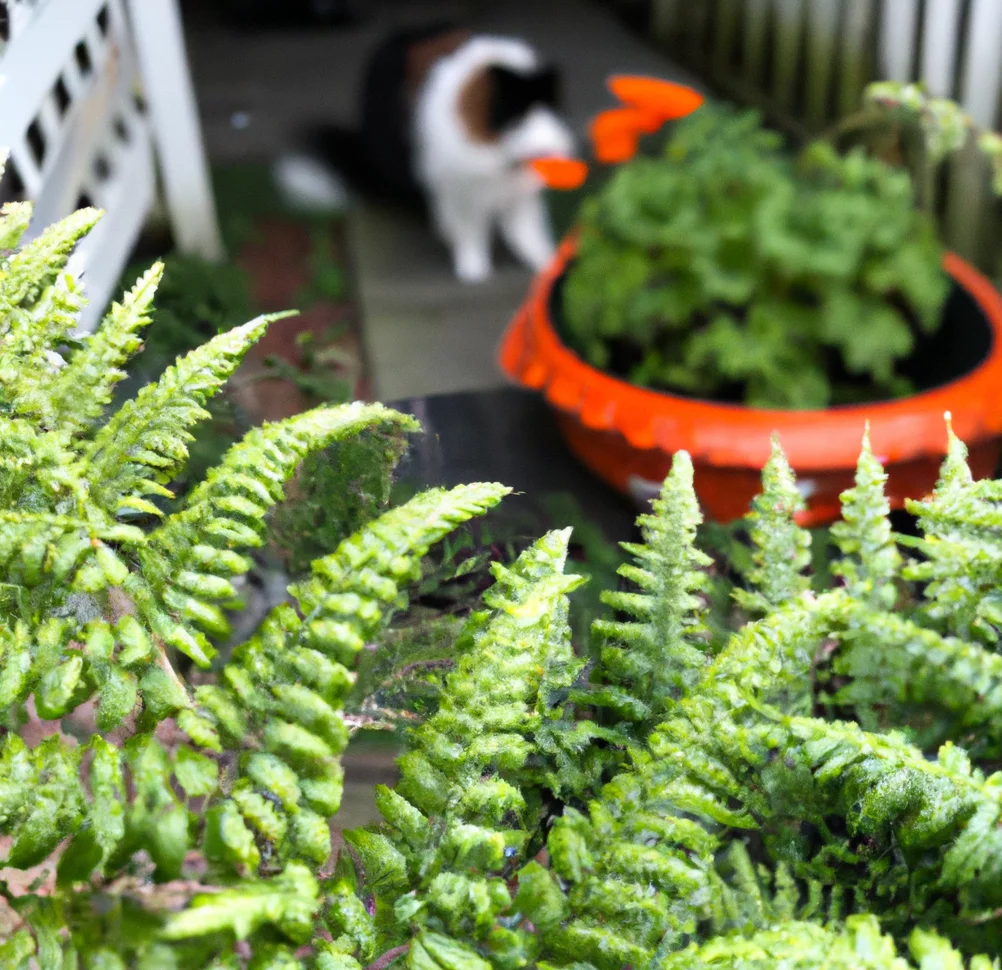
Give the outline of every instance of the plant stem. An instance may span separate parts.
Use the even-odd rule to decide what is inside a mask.
[[[386,952],[379,957],[365,968],[365,970],[384,970],[395,960],[409,950],[409,944],[404,944]]]

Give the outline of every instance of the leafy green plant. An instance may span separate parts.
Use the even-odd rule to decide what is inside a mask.
[[[948,287],[932,222],[915,208],[908,175],[858,151],[840,157],[827,142],[814,142],[795,158],[785,151],[779,136],[762,128],[757,115],[709,104],[679,123],[661,158],[639,158],[622,166],[581,209],[579,247],[563,288],[561,321],[565,338],[589,363],[643,385],[706,398],[734,400],[761,407],[811,408],[905,393],[910,387],[898,365],[913,349],[917,336],[935,330]]]
[[[928,210],[933,204],[935,182],[943,162],[950,156],[959,151],[972,139],[991,166],[993,191],[998,195],[1002,194],[1002,135],[981,128],[951,99],[932,97],[922,84],[883,81],[873,83],[866,89],[863,108],[839,122],[828,136],[837,142],[868,141],[872,150],[879,150],[885,157],[908,166],[917,187],[917,203]]]
[[[0,259],[0,553],[5,571],[0,597],[0,966],[17,970],[293,970],[354,970],[403,966],[411,970],[623,970],[761,967],[989,970],[1002,950],[1002,662],[998,650],[1002,628],[1002,482],[972,480],[963,444],[954,436],[935,492],[911,505],[920,535],[906,540],[891,530],[882,470],[864,438],[855,486],[844,494],[830,587],[811,589],[809,539],[793,520],[799,501],[792,473],[777,443],[750,521],[733,631],[709,622],[717,582],[712,560],[697,547],[702,525],[688,455],[680,453],[619,574],[630,587],[610,591],[594,657],[574,654],[570,598],[583,579],[566,571],[571,530],[552,531],[491,569],[493,581],[474,610],[441,628],[436,664],[424,667],[425,693],[410,712],[398,784],[374,792],[382,823],[334,834],[343,785],[340,757],[353,733],[373,724],[365,660],[393,617],[405,617],[433,545],[501,500],[508,490],[492,483],[431,490],[384,509],[381,462],[345,469],[344,486],[365,485],[330,542],[256,631],[227,658],[213,658],[208,634],[225,629],[248,552],[265,541],[267,517],[306,456],[359,435],[415,431],[412,420],[374,404],[323,407],[247,433],[183,500],[168,493],[205,405],[270,321],[262,318],[211,339],[117,410],[106,407],[145,326],[161,267],[148,271],[92,337],[60,354],[81,299],[65,260],[98,215],[87,209]],[[31,212],[18,203],[0,213],[0,235],[15,243]]]

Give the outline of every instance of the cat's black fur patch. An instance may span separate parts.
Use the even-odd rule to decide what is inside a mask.
[[[494,65],[489,68],[491,85],[489,125],[492,131],[499,132],[520,120],[535,106],[542,106],[557,110],[560,101],[559,76],[555,68],[548,66],[529,73],[521,73],[502,66]]]
[[[384,40],[369,58],[363,83],[360,124],[355,130],[329,125],[316,127],[308,136],[307,146],[330,164],[356,189],[373,198],[390,200],[424,211],[425,199],[413,173],[412,110],[406,91],[408,56],[415,45],[455,30],[457,26],[448,22],[440,22],[422,27],[395,32]]]

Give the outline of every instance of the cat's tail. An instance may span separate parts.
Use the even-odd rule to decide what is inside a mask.
[[[273,167],[273,177],[277,188],[289,206],[326,213],[343,212],[351,207],[356,196],[366,191],[365,166],[360,135],[351,129],[326,126],[303,133],[298,140],[300,146],[297,151],[280,155]]]
[[[277,187],[287,202],[295,207],[328,213],[342,212],[350,209],[359,198],[417,204],[420,198],[403,164],[398,166],[399,171],[381,169],[365,150],[361,134],[353,129],[327,125],[305,132],[298,140],[301,147],[298,151],[280,156],[273,168],[273,176]]]

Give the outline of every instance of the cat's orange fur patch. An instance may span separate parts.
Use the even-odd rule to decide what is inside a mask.
[[[465,126],[470,137],[475,141],[487,144],[496,143],[500,135],[490,127],[490,106],[492,90],[492,83],[489,71],[485,68],[471,75],[459,92],[458,101],[458,113]]]

